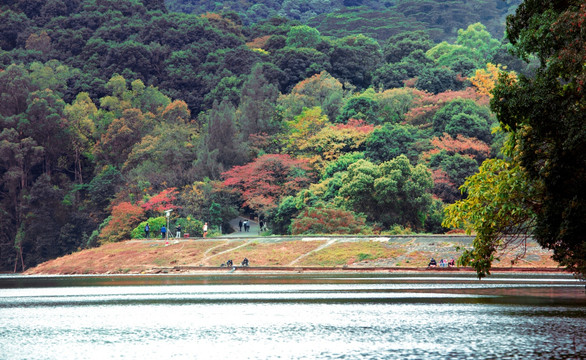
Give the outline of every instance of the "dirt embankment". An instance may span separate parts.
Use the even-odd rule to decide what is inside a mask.
[[[414,270],[427,267],[430,258],[434,257],[439,263],[439,259],[456,259],[461,253],[461,248],[469,246],[472,238],[464,236],[414,236],[366,237],[336,236],[338,237],[281,237],[186,239],[166,242],[162,240],[132,240],[104,245],[98,248],[84,250],[46,262],[26,271],[25,274],[103,274],[211,271],[232,260],[236,266],[245,258],[250,260],[250,269],[276,269],[285,270],[306,269],[323,270],[341,269],[372,270],[394,268]],[[495,262],[493,266],[503,268],[521,270],[549,268],[557,270],[558,266],[551,258],[551,253],[542,249],[535,243],[529,243],[524,258],[511,265],[511,261],[517,253],[502,254],[500,261]]]

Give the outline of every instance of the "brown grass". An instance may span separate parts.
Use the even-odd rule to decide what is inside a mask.
[[[253,241],[246,245],[223,255],[212,258],[212,261],[217,259],[216,263],[223,263],[229,259],[233,260],[235,264],[240,263],[245,257],[249,259],[251,266],[285,266],[289,264],[298,257],[313,250],[326,241],[312,241],[308,242],[300,241],[284,241],[275,243],[259,242]]]
[[[218,266],[231,258],[236,266],[246,257],[250,260],[250,266],[287,266],[297,259],[295,266],[345,266],[392,267],[397,266],[418,268],[427,266],[430,258],[443,259],[457,258],[460,254],[456,249],[457,241],[451,242],[447,241],[435,243],[413,240],[401,242],[383,242],[367,240],[353,241],[338,240],[329,246],[319,249],[327,240],[304,241],[300,240],[273,240],[261,238],[256,240],[247,241],[240,239],[183,240],[167,245],[161,240],[132,240],[104,245],[100,247],[81,251],[46,262],[26,271],[27,274],[99,274],[151,272],[156,269],[178,266]],[[539,245],[531,243],[528,247],[526,256],[512,266],[520,268],[557,267],[557,263],[551,259],[551,252],[542,249]],[[493,263],[494,267],[510,267],[515,253],[500,256],[500,260]]]
[[[360,241],[358,242],[337,242],[325,248],[315,252],[305,257],[300,263],[300,265],[313,266],[332,266],[349,265],[366,261],[370,262],[382,259],[391,259],[396,258],[404,253],[404,249],[384,243],[372,241]]]

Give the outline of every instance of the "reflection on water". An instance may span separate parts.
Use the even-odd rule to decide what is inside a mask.
[[[545,276],[539,275],[493,277],[479,282],[473,277],[390,275],[367,276],[329,275],[279,276],[219,276],[21,277],[0,277],[0,359],[171,359],[317,359],[540,359],[586,358],[586,297],[583,284],[566,275]]]

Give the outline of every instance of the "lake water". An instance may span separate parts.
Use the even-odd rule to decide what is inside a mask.
[[[368,275],[260,275],[235,273],[222,275],[101,276],[68,276],[62,277],[0,276],[0,359],[345,359],[586,359],[586,302],[585,285],[566,274],[552,275],[537,274],[492,276],[479,282],[473,275],[409,274]]]

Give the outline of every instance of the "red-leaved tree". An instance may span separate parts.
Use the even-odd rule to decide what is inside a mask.
[[[99,241],[101,244],[109,242],[118,242],[123,240],[130,239],[130,234],[133,228],[135,228],[143,219],[145,212],[141,206],[135,205],[128,202],[123,202],[112,207],[111,219],[106,226],[103,227],[99,236]]]
[[[475,138],[466,137],[462,135],[458,135],[454,138],[445,132],[442,137],[434,137],[431,141],[431,145],[433,145],[434,149],[430,151],[430,154],[436,153],[444,150],[451,154],[459,153],[460,154],[477,160],[479,164],[481,163],[490,156],[490,149],[489,145],[482,141]],[[424,158],[427,156],[424,153]]]
[[[470,87],[460,91],[448,91],[438,94],[424,93],[424,95],[415,98],[413,105],[409,111],[405,115],[405,122],[414,125],[430,125],[432,119],[436,112],[449,102],[457,98],[468,99],[474,100],[478,105],[488,105],[489,100],[489,96],[484,96],[476,92],[474,88]]]
[[[301,189],[306,187],[316,179],[316,172],[310,167],[307,159],[295,159],[287,155],[266,154],[243,166],[237,166],[222,174],[224,181],[224,185],[237,191],[243,200],[243,205],[255,211],[266,214],[272,209],[276,207],[281,199],[286,196],[295,194]]]
[[[365,225],[366,218],[348,210],[325,207],[305,208],[293,221],[291,227],[291,231],[293,235],[306,234],[357,234],[363,232],[368,232],[369,228]]]
[[[147,211],[152,211],[157,213],[161,213],[167,210],[177,208],[177,206],[174,206],[173,203],[177,198],[177,189],[174,187],[168,188],[153,196],[142,204],[143,209]]]

